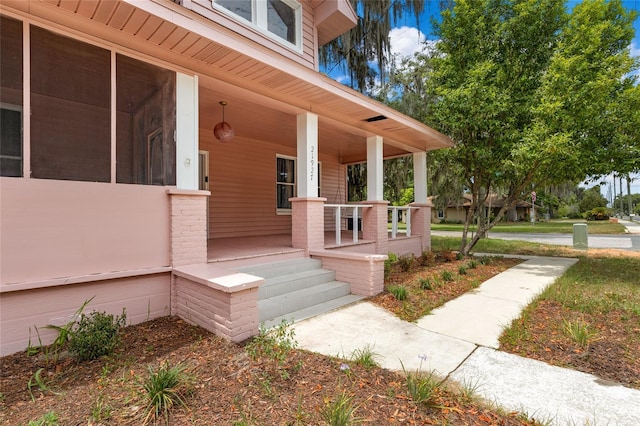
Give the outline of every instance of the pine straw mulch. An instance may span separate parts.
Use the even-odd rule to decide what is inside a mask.
[[[399,424],[418,425],[441,424],[472,425],[525,425],[534,423],[520,419],[518,413],[503,413],[474,402],[470,399],[440,387],[428,404],[415,404],[409,397],[403,376],[381,368],[367,368],[351,363],[345,372],[340,366],[346,361],[295,349],[279,370],[270,359],[251,360],[243,346],[230,343],[175,317],[165,317],[123,329],[121,347],[113,357],[78,364],[68,357],[47,364],[41,356],[29,356],[19,353],[2,358],[0,424],[13,425],[26,424],[52,411],[56,413],[61,425],[137,425],[143,422],[145,403],[142,399],[138,382],[147,375],[148,365],[157,366],[164,362],[174,365],[181,362],[189,366],[188,372],[195,378],[186,397],[187,409],[177,405],[171,410],[168,425],[309,425],[324,424],[320,411],[342,393],[352,397],[356,407],[355,416],[370,424]],[[47,391],[32,386],[33,401],[27,390],[27,384],[39,368],[43,368]]]

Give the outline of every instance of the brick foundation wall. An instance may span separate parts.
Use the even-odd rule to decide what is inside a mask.
[[[309,250],[324,249],[324,206],[325,198],[291,198],[292,208],[292,247],[297,248],[304,249],[307,254]]]
[[[387,255],[357,253],[329,250],[311,252],[312,257],[322,260],[323,268],[335,271],[337,280],[351,284],[351,293],[364,296],[372,296],[381,293],[384,288],[384,262],[387,258]]]
[[[376,253],[385,255],[389,253],[388,244],[388,232],[387,227],[388,217],[387,213],[388,201],[374,202],[367,201],[366,204],[374,205],[372,207],[363,209],[363,239],[374,241],[376,248]]]
[[[170,202],[170,233],[171,263],[173,267],[207,262],[207,238],[206,231],[207,221],[206,204],[208,200],[209,191],[197,191],[169,190]]]
[[[420,235],[422,239],[422,251],[431,251],[431,204],[426,204],[413,203],[409,206],[419,208],[413,212],[412,219],[412,235]]]
[[[175,280],[176,314],[188,322],[198,325],[220,336],[235,342],[240,342],[258,333],[259,324],[257,303],[258,293],[258,288],[254,287],[231,293],[221,291],[183,277],[177,276]]]

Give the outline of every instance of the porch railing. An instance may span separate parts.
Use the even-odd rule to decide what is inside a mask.
[[[359,238],[358,233],[358,224],[360,216],[360,210],[364,208],[369,208],[373,207],[372,205],[362,204],[324,204],[325,209],[334,209],[335,225],[335,241],[336,245],[342,245],[341,237],[342,223],[342,209],[349,211],[350,209],[351,215],[348,214],[344,217],[351,217],[353,220],[353,243],[357,243]]]
[[[406,236],[409,237],[411,236],[411,210],[415,210],[415,207],[405,206],[388,206],[388,210],[390,211],[392,216],[391,239],[396,239],[398,232],[398,211],[406,211]]]

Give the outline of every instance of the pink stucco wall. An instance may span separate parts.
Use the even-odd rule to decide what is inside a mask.
[[[86,300],[95,297],[84,309],[85,314],[96,311],[119,315],[126,308],[127,324],[134,324],[170,314],[170,272],[142,276],[58,286],[21,291],[3,292],[0,298],[0,356],[23,350],[29,345],[29,338],[33,346],[51,343],[56,336],[55,331],[44,328],[48,324],[61,326],[68,322]]]
[[[1,205],[0,224],[0,282],[3,291],[13,283],[40,282],[62,277],[75,277],[110,272],[169,266],[169,200],[164,187],[34,179],[0,178],[0,201]]]

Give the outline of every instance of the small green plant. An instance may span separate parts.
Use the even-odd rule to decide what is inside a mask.
[[[84,301],[84,302],[71,318],[72,319],[63,326],[51,325],[51,324],[44,327],[45,328],[54,330],[59,333],[51,345],[47,349],[45,354],[48,361],[50,355],[53,355],[54,362],[56,362],[61,351],[65,348],[69,341],[73,332],[73,328],[76,324],[78,318],[81,316],[84,309],[95,297],[95,295],[89,299]]]
[[[467,274],[467,270],[465,266],[459,266],[458,271],[459,275],[463,275]]]
[[[405,382],[409,395],[414,402],[418,404],[425,404],[429,403],[440,383],[434,375],[433,373],[426,374],[421,370],[422,362],[426,359],[426,355],[420,355],[421,361],[420,367],[416,372],[411,372],[406,370],[403,363],[401,362],[402,367],[405,377]]]
[[[258,333],[246,347],[247,354],[254,360],[263,357],[269,358],[281,364],[286,360],[291,351],[297,348],[298,344],[295,338],[295,330],[291,327],[293,323],[283,319],[279,325],[271,329],[268,329],[261,325]]]
[[[415,258],[413,254],[407,254],[400,256],[398,259],[398,263],[402,271],[407,272],[411,269],[415,260]]]
[[[158,420],[160,417],[164,417],[166,424],[169,424],[169,412],[176,404],[188,409],[185,401],[185,397],[188,391],[189,386],[193,380],[191,376],[186,373],[187,366],[181,363],[171,366],[167,363],[162,363],[156,371],[152,366],[148,366],[148,377],[138,384],[142,390],[144,399],[146,400],[145,415],[143,422],[146,424],[150,421]]]
[[[373,349],[371,345],[367,344],[363,349],[355,349],[351,354],[350,359],[355,363],[368,369],[373,368],[379,366],[375,359],[378,355]]]
[[[398,260],[398,256],[394,253],[388,253],[388,259],[391,264],[396,263]]]
[[[467,263],[467,267],[470,269],[476,269],[477,267],[477,261],[473,260],[471,260]]]
[[[47,382],[46,378],[42,376],[44,369],[40,367],[32,376],[29,380],[27,384],[27,389],[32,401],[35,401],[35,397],[33,394],[33,390],[36,386],[42,393],[49,392],[56,393],[52,391]]]
[[[353,417],[357,408],[353,403],[353,397],[347,396],[346,392],[342,392],[333,401],[325,400],[325,406],[320,410],[320,414],[323,420],[330,426],[346,426],[362,421],[359,419]]]
[[[126,314],[123,308],[123,315],[117,316],[103,312],[93,312],[89,315],[82,314],[79,320],[71,333],[71,337],[69,343],[69,350],[79,361],[93,360],[105,355],[111,354],[119,342],[118,333],[120,329],[126,324]]]
[[[390,259],[386,259],[384,262],[384,280],[386,281],[389,277],[391,273],[392,263]]]
[[[591,331],[588,323],[582,319],[577,319],[579,320],[571,321],[563,320],[563,328],[566,334],[577,344],[582,348],[586,349],[590,343],[595,337],[596,333]]]
[[[102,395],[100,395],[96,400],[94,404],[91,408],[91,418],[97,422],[102,422],[102,421],[110,419],[112,414],[112,408],[109,404],[104,402]]]
[[[447,270],[443,270],[440,274],[441,279],[445,282],[449,282],[453,281],[453,274],[452,272]]]
[[[36,420],[29,421],[28,426],[59,426],[59,418],[57,414],[53,410],[44,414],[43,416]]]
[[[419,281],[419,285],[421,289],[426,290],[431,290],[433,289],[433,285],[432,284],[431,279],[427,278],[420,278]]]
[[[388,291],[398,300],[403,301],[401,300],[406,300],[408,296],[408,293],[406,287],[402,285],[393,285],[388,287]]]

